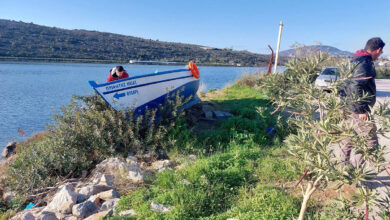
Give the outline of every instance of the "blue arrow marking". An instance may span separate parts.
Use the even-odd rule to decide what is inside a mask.
[[[119,100],[119,98],[124,97],[127,95],[124,93],[116,93],[116,95],[115,93],[113,97]]]

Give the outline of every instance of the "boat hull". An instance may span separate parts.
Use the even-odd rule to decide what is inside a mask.
[[[118,111],[126,109],[130,109],[134,110],[136,115],[143,115],[146,109],[155,109],[162,105],[166,105],[167,98],[172,97],[177,93],[185,99],[189,99],[189,102],[182,108],[185,108],[197,103],[199,99],[196,94],[199,87],[199,80],[194,77],[189,69],[179,69],[177,70],[168,71],[127,78],[103,84],[98,84],[94,81],[89,81],[89,83],[98,94],[111,106]]]

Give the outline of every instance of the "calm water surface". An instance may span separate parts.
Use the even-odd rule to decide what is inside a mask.
[[[82,95],[93,94],[93,90],[88,83],[89,80],[94,80],[100,83],[105,82],[109,71],[114,65],[110,64],[86,64],[64,63],[42,63],[20,62],[0,62],[0,151],[10,141],[21,141],[31,136],[37,132],[44,131],[47,124],[51,124],[53,114],[59,111],[61,106],[69,104],[73,94],[78,95]],[[201,84],[204,84],[204,91],[213,88],[220,89],[231,83],[245,73],[253,73],[257,71],[265,71],[267,68],[241,67],[199,67],[201,75]],[[152,73],[156,71],[163,71],[184,68],[182,66],[140,65],[124,65],[124,67],[131,76]],[[18,132],[19,127],[24,132],[26,136],[22,137]]]

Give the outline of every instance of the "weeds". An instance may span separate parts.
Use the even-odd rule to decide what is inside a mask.
[[[244,73],[234,84],[234,85],[239,86],[244,86],[253,88],[254,87],[259,84],[259,77],[254,74],[252,74]]]

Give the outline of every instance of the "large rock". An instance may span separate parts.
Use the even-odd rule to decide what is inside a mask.
[[[66,219],[66,218],[68,215],[58,212],[55,212],[55,214],[56,218],[62,220]]]
[[[112,199],[119,198],[119,195],[117,191],[113,190],[107,190],[109,191],[102,192],[98,194],[90,196],[90,198],[86,201],[89,201],[99,206],[101,206],[104,202]]]
[[[118,198],[120,197],[118,192],[114,190],[110,190],[102,192],[97,195],[100,199],[105,201],[113,199]]]
[[[135,161],[130,161],[130,163],[129,164],[118,158],[108,158],[96,166],[96,167],[93,172],[92,171],[95,180],[98,179],[100,181],[103,175],[106,174],[112,175],[116,177],[116,176],[120,175],[121,177],[134,182],[142,182],[144,179],[144,173],[142,170]]]
[[[106,191],[112,188],[106,185],[97,185],[91,184],[77,190],[77,191],[79,194],[83,194],[89,196],[99,193],[103,191]]]
[[[5,146],[1,155],[3,159],[5,159],[9,157],[14,154],[16,154],[16,142],[10,142],[6,145],[8,146]]]
[[[111,216],[113,214],[113,210],[111,209],[109,210],[102,211],[92,215],[85,219],[86,220],[97,220],[102,219],[107,216]]]
[[[71,215],[67,215],[69,216],[66,216],[62,219],[60,220],[80,220],[75,216]]]
[[[87,200],[99,206],[103,204],[101,203],[105,201],[102,201],[98,195],[93,195]]]
[[[172,162],[169,160],[159,160],[154,162],[153,162],[151,166],[153,170],[155,170],[159,172],[161,172],[171,167],[172,166]]]
[[[153,202],[152,202],[150,206],[151,206],[151,210],[156,211],[161,213],[165,213],[170,211],[172,208],[172,207],[160,204]]]
[[[125,178],[130,180],[134,182],[143,182],[144,178],[144,173],[140,167],[136,163],[132,162],[132,163],[127,165],[127,167],[124,167],[121,171]]]
[[[46,211],[42,211],[39,215],[36,216],[36,219],[39,220],[58,220],[58,218],[57,218],[55,213]]]
[[[118,198],[113,198],[115,199],[111,199],[104,202],[101,207],[100,210],[104,210],[102,211],[113,209],[111,210],[115,210],[117,206],[120,199]]]
[[[73,206],[72,210],[72,214],[77,217],[80,218],[85,218],[98,212],[99,208],[97,205],[92,202],[88,200],[84,202]]]
[[[18,213],[13,217],[12,216],[11,220],[35,220],[37,215],[43,210],[43,207],[36,207],[38,208],[33,208],[26,210],[22,211]]]
[[[44,211],[51,211],[51,210],[60,212],[64,214],[68,214],[71,212],[72,208],[73,205],[76,204],[77,200],[77,195],[74,191],[73,187],[70,185],[64,185],[55,195],[51,202],[47,205]]]
[[[20,215],[14,217],[10,220],[34,220],[36,219],[34,215],[30,212],[25,212],[27,213],[24,213]]]
[[[89,185],[83,187],[77,190],[78,194],[77,199],[77,203],[79,203],[83,202],[88,199],[91,195],[94,195],[107,190],[111,189],[111,187],[107,185],[100,185],[102,184],[97,185],[93,184],[89,184]]]
[[[135,216],[137,215],[135,211],[136,210],[131,209],[129,210],[127,210],[119,212],[119,215],[125,217],[131,216]]]
[[[79,203],[81,203],[85,201],[90,198],[90,196],[82,194],[78,194],[77,197],[77,203],[76,201],[77,205]]]
[[[110,186],[108,187],[113,187],[115,183],[115,177],[113,175],[103,174],[99,180],[98,184],[103,185]]]

